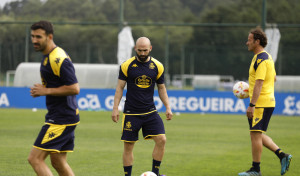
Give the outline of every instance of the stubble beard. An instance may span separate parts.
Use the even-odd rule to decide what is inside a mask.
[[[137,54],[138,59],[142,62],[146,62],[147,58],[148,60],[149,55],[143,56],[141,56]]]
[[[47,39],[45,42],[41,43],[34,43],[34,48],[36,52],[42,52],[46,49],[47,41]]]

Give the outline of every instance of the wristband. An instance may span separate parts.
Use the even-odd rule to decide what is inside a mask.
[[[251,107],[255,107],[255,104],[250,103],[249,106]]]

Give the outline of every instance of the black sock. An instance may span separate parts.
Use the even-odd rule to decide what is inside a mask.
[[[123,166],[124,170],[125,176],[131,176],[132,168],[132,166]]]
[[[285,156],[285,154],[280,148],[276,150],[275,153],[280,160]]]
[[[156,174],[157,175],[159,175],[159,172],[161,161],[158,161],[153,159],[152,172]]]
[[[260,162],[253,162],[252,165],[255,171],[260,172]]]

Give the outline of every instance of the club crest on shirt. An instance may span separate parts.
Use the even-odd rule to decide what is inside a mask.
[[[156,66],[152,63],[150,63],[149,66],[150,69],[154,69],[155,67]]]
[[[143,76],[140,76],[135,79],[135,83],[138,87],[142,88],[146,88],[150,87],[152,83],[152,79],[149,77],[145,75],[141,75]]]
[[[137,64],[133,64],[132,67],[138,67]]]

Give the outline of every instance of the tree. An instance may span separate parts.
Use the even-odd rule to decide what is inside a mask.
[[[0,11],[0,21],[37,21],[42,19],[51,21],[55,23],[55,42],[67,49],[74,62],[107,63],[117,63],[116,55],[117,49],[117,37],[119,29],[116,23],[119,22],[119,0],[49,0],[45,1],[35,0],[21,0],[8,3]],[[247,77],[247,71],[252,54],[247,52],[246,43],[249,27],[193,27],[189,26],[175,27],[140,25],[131,25],[134,38],[146,35],[150,38],[154,48],[152,54],[163,62],[165,62],[166,45],[170,48],[169,57],[171,74],[180,74],[182,47],[185,51],[186,67],[186,74],[190,70],[189,66],[193,64],[198,69],[194,69],[196,74],[214,74],[233,75],[241,80]],[[262,4],[261,0],[174,0],[124,0],[124,19],[129,22],[156,23],[156,22],[179,23],[246,23],[261,24]],[[0,70],[14,69],[24,54],[26,31],[31,25],[15,24],[1,24],[0,33],[0,41],[2,45],[2,60],[9,58],[16,61],[7,64],[7,68]],[[283,62],[280,67],[282,74],[300,74],[299,69],[295,68],[300,62],[297,46],[300,46],[300,35],[299,28],[281,28],[280,57]],[[286,23],[299,24],[300,7],[297,0],[273,0],[267,2],[267,23]],[[39,61],[40,56],[30,49],[30,61]],[[111,23],[111,25],[93,25],[97,22],[104,22]],[[81,22],[81,25],[64,24],[63,22]],[[192,57],[196,58],[194,64],[189,62]],[[168,31],[168,46],[166,42],[166,31]],[[6,61],[2,61],[2,66]],[[279,67],[277,62],[275,67]]]

